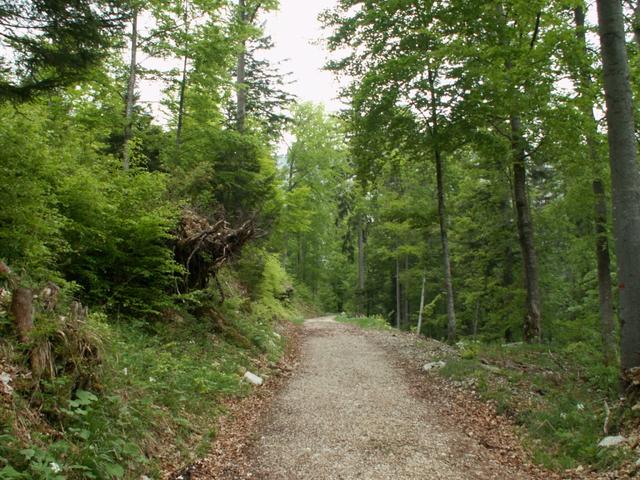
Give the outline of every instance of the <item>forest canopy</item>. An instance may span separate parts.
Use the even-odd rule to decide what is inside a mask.
[[[640,381],[640,176],[637,154],[640,83],[640,2],[560,0],[339,0],[320,16],[330,57],[325,68],[342,80],[342,108],[338,113],[290,94],[291,77],[264,53],[274,46],[264,23],[278,7],[277,0],[155,0],[148,2],[112,0],[0,0],[0,359],[34,373],[20,398],[62,430],[78,420],[54,404],[79,401],[77,392],[100,391],[98,346],[129,336],[162,352],[172,335],[196,333],[209,355],[208,333],[223,339],[235,366],[244,351],[268,357],[283,346],[274,344],[271,322],[309,312],[340,312],[454,344],[539,347],[580,358],[608,399],[617,396],[618,379],[624,394],[635,399]],[[184,389],[191,395],[208,382],[225,392],[234,367],[214,381],[197,368],[200,352],[190,352],[184,364],[203,376]],[[0,467],[18,465],[26,476],[36,471],[15,433],[10,454],[0,449]],[[109,478],[108,467],[83,460],[94,478]],[[61,339],[72,331],[80,338],[72,354]],[[158,103],[142,99],[150,83],[159,91]],[[128,354],[135,358],[139,345],[129,345]],[[143,59],[158,60],[151,69]]]

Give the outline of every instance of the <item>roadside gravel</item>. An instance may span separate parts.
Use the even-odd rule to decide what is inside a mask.
[[[520,479],[539,478],[529,465],[504,460],[503,446],[488,445],[473,437],[463,422],[459,425],[436,407],[439,399],[425,398],[425,391],[418,391],[405,369],[413,366],[403,365],[403,357],[394,355],[392,347],[411,347],[407,337],[386,332],[364,332],[358,328],[333,322],[330,318],[308,320],[304,327],[300,366],[282,392],[277,396],[254,437],[254,442],[247,455],[247,467],[241,478],[256,478],[268,480],[321,479],[395,479]],[[419,373],[424,384],[430,377]]]

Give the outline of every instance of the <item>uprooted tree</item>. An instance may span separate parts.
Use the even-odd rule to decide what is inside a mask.
[[[255,219],[251,218],[240,223],[235,228],[221,214],[217,220],[211,220],[191,210],[185,209],[182,215],[176,232],[175,251],[176,261],[184,267],[186,273],[183,282],[183,286],[186,291],[205,288],[209,281],[223,265],[237,255],[245,244],[258,236]]]

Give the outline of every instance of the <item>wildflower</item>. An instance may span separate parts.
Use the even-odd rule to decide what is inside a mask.
[[[61,466],[59,464],[55,462],[51,462],[49,466],[53,472],[54,473],[60,473],[62,470]]]
[[[580,403],[579,402],[576,406],[577,410],[582,411],[580,410],[584,410],[584,404]]]

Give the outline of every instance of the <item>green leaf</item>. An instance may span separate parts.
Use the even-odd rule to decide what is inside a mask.
[[[104,468],[107,474],[113,477],[120,478],[124,477],[124,471],[123,467],[117,464],[108,464],[108,463],[104,465]]]
[[[34,449],[24,449],[19,452],[24,456],[26,460],[29,460],[35,456],[36,452]]]
[[[17,471],[12,467],[8,465],[6,466],[0,470],[0,478],[8,480],[15,479],[22,479],[27,477],[23,474]]]
[[[80,405],[89,405],[94,402],[98,400],[98,397],[92,393],[87,391],[81,390],[76,391],[76,396]]]

